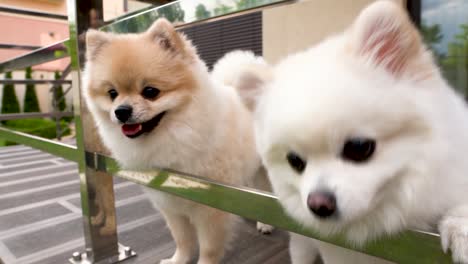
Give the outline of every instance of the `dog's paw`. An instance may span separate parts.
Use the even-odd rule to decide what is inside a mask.
[[[99,226],[104,224],[105,216],[105,215],[103,211],[99,211],[97,215],[95,216],[91,216],[91,224],[94,226]]]
[[[451,216],[447,217],[440,223],[439,228],[441,239],[442,247],[445,253],[450,249],[452,256],[453,261],[459,263],[468,263],[468,218],[464,217],[457,217]]]
[[[114,234],[116,231],[115,226],[106,226],[108,225],[105,226],[100,228],[99,231],[100,235],[104,236],[108,236]]]
[[[159,264],[175,264],[175,262],[171,259],[164,259],[160,261]]]
[[[274,227],[270,225],[259,222],[257,222],[256,227],[258,232],[262,233],[263,234],[271,234],[274,229]]]
[[[171,258],[169,259],[164,259],[159,262],[159,264],[186,264],[186,262],[179,262]]]
[[[180,254],[180,252],[176,251],[172,257],[167,259],[160,260],[159,264],[186,264],[190,263],[191,258],[187,255]]]

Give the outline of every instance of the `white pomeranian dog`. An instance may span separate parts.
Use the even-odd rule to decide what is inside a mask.
[[[264,174],[255,144],[252,114],[245,105],[234,87],[225,85],[229,72],[224,71],[222,65],[213,74],[209,73],[204,63],[199,59],[194,46],[165,19],[159,19],[145,32],[138,34],[115,34],[96,31],[87,31],[87,62],[84,74],[84,98],[95,121],[102,140],[123,168],[141,170],[156,168],[168,168],[210,178],[217,181],[239,186],[251,183],[256,176]],[[217,264],[222,259],[226,245],[234,233],[233,227],[234,215],[161,192],[151,189],[147,189],[150,198],[163,214],[177,246],[174,256],[160,262],[166,264],[188,264],[197,254],[197,245],[199,252],[198,264]],[[246,60],[238,63],[249,65],[259,60],[252,55],[242,57]],[[259,224],[260,232],[271,232],[271,226]]]
[[[468,163],[465,159],[468,154],[468,112],[463,99],[447,84],[404,9],[392,1],[377,1],[363,10],[351,27],[342,33],[331,37],[305,51],[289,56],[273,68],[271,73],[258,77],[251,87],[253,95],[264,91],[257,104],[256,130],[257,144],[274,190],[287,213],[303,225],[317,231],[322,237],[342,233],[350,243],[358,246],[383,236],[412,228],[429,231],[440,231],[443,250],[452,252],[453,261],[468,263]],[[297,235],[292,235],[290,246],[293,264],[313,263],[318,248],[325,263],[365,263],[386,261]]]

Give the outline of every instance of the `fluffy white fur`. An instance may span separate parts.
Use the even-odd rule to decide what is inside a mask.
[[[256,85],[261,85],[263,80],[269,72],[269,66],[262,57],[256,56],[253,52],[244,50],[235,50],[226,54],[214,64],[211,74],[212,78],[217,82],[236,90],[242,101],[247,108],[252,111],[260,93],[258,89],[250,89]],[[266,175],[266,171],[262,168],[248,185],[251,187],[258,188],[264,191],[272,192],[271,186]],[[274,227],[270,225],[259,222],[257,222],[257,229],[260,233],[267,234],[272,233]]]
[[[443,250],[451,249],[453,261],[468,262],[468,164],[465,160],[468,149],[468,112],[462,98],[451,89],[441,75],[404,10],[391,1],[378,1],[365,8],[350,28],[341,34],[329,38],[305,51],[289,56],[273,69],[272,78],[265,81],[264,92],[257,106],[256,135],[258,148],[271,180],[274,191],[289,214],[305,226],[312,228],[324,236],[343,233],[350,242],[358,246],[370,240],[410,228],[431,231],[440,230]],[[353,163],[340,157],[345,140],[352,137],[374,138],[377,142],[375,154],[366,163]],[[316,218],[307,207],[306,199],[309,193],[324,189],[331,190],[337,198],[338,217],[323,219]],[[319,242],[318,246],[325,263],[363,263],[380,261],[374,258]],[[309,263],[317,255],[309,239],[294,234],[291,240],[291,252],[293,263]],[[293,150],[308,162],[302,174],[297,172],[287,163],[286,154]]]
[[[167,168],[207,177],[234,185],[246,185],[260,169],[260,160],[255,147],[252,115],[243,104],[235,89],[214,80],[188,40],[180,34],[165,19],[159,19],[147,32],[139,34],[115,35],[107,33],[91,31],[87,35],[88,59],[83,78],[85,100],[95,120],[102,140],[122,166],[127,169],[144,170],[154,168]],[[234,216],[218,210],[151,189],[146,189],[149,196],[165,217],[177,246],[175,254],[169,259],[160,262],[165,264],[188,263],[195,255],[199,244],[199,264],[219,263],[223,255],[225,246],[233,232],[232,225]],[[133,105],[135,118],[142,122],[163,111],[168,111],[159,124],[153,131],[132,139],[125,136],[121,130],[121,124],[115,118],[114,111],[122,102]],[[149,101],[141,96],[141,80],[152,80],[161,91],[161,95],[157,99]],[[111,82],[120,95],[113,102],[106,92],[111,87],[107,84]],[[131,88],[117,85],[118,84],[139,83]]]
[[[250,51],[236,50],[226,54],[219,60],[215,63],[212,73],[214,79],[228,86],[234,87],[237,91],[245,105],[251,110],[253,110],[256,102],[261,93],[259,89],[252,89],[252,86],[259,86],[262,84],[262,80],[269,78],[269,72],[268,70],[269,66],[262,57],[256,56]]]
[[[262,57],[256,56],[253,52],[244,50],[236,50],[226,54],[220,59],[216,62],[213,68],[212,73],[212,77],[217,80],[227,85],[235,87],[239,86],[242,76],[250,66],[267,66],[267,64]]]

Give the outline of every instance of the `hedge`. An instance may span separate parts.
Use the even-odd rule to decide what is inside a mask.
[[[33,84],[27,84],[26,87],[26,91],[24,99],[24,112],[41,112],[40,109],[38,100],[35,89],[35,85]],[[26,74],[25,79],[28,80],[32,80],[32,70],[29,66],[26,70]]]
[[[66,109],[66,101],[64,97],[64,93],[63,89],[62,84],[58,84],[56,88],[55,98],[55,102],[58,102],[58,110],[63,111]],[[58,71],[55,71],[55,80],[59,80],[61,75],[60,74]]]
[[[5,84],[3,88],[2,104],[1,111],[2,114],[16,113],[20,113],[20,108],[17,96],[16,95],[15,89],[13,84]],[[6,74],[5,72],[5,79],[12,79],[12,74],[11,72],[7,72]]]

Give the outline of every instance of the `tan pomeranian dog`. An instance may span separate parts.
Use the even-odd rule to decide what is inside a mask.
[[[214,180],[234,185],[244,185],[250,182],[261,169],[261,163],[256,151],[251,114],[233,87],[224,85],[211,76],[205,65],[199,58],[193,45],[165,19],[158,19],[145,33],[119,35],[92,30],[87,32],[87,63],[83,74],[84,98],[95,120],[102,140],[124,169],[142,170],[162,167],[208,177]],[[233,235],[234,215],[151,189],[146,189],[151,200],[164,216],[178,248],[170,259],[162,260],[161,263],[186,263],[193,259],[199,244],[199,263],[220,263],[226,244]]]

